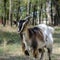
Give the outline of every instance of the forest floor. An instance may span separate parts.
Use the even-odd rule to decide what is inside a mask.
[[[0,60],[35,60],[35,59],[32,57],[32,55],[29,56],[29,57],[28,56],[24,56],[23,52],[22,52],[22,49],[21,49],[21,41],[18,32],[17,32],[17,28],[14,26],[13,27],[7,26],[6,27],[3,27],[2,25],[0,25],[0,43],[2,41],[2,43],[0,44]],[[55,31],[53,36],[54,37],[54,45],[53,45],[52,60],[60,60],[60,27],[58,27],[56,26],[56,27],[54,27],[55,28]],[[44,54],[44,59],[43,60],[48,60],[47,51],[45,52],[45,54]],[[6,41],[10,41],[11,43],[8,44],[6,44],[7,42]],[[39,58],[37,59],[36,60],[39,60]],[[12,41],[13,40],[13,41]],[[12,43],[13,42],[13,43]]]

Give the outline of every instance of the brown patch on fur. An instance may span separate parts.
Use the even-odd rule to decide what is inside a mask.
[[[32,30],[30,31],[31,32],[31,34],[29,33],[28,29],[30,29],[30,28],[28,28],[27,24],[24,26],[24,29],[23,29],[24,30],[23,33],[25,33],[27,35],[27,39],[28,41],[31,40],[32,43],[32,46],[31,47],[33,48],[33,56],[36,58],[38,57],[38,53],[39,52],[37,48],[38,48],[36,44],[36,42],[38,40],[44,42],[44,36],[43,36],[42,30],[40,29],[35,31],[33,30],[33,31]],[[24,53],[25,52],[25,45],[24,44],[22,44],[22,48]],[[35,40],[33,41],[33,40]],[[33,43],[35,43],[33,44]],[[30,34],[30,35],[29,34]]]
[[[38,50],[36,49],[37,50],[33,50],[33,55],[36,59],[38,56]]]
[[[44,37],[42,31],[40,30],[41,31],[37,31],[35,35],[36,38],[43,42],[44,42]]]
[[[28,30],[31,28],[28,28],[27,31],[28,37],[30,41],[33,37],[43,42],[44,42],[44,37],[41,29],[36,31],[35,34],[31,29],[32,34],[30,34]],[[29,34],[32,36],[31,38],[29,35]]]

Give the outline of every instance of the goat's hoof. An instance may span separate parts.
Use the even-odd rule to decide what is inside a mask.
[[[37,58],[37,55],[33,56],[36,58]]]
[[[40,48],[38,50],[40,54],[42,51],[42,49]]]
[[[29,54],[27,50],[25,51],[25,55],[29,56]]]
[[[40,48],[38,49],[39,53],[44,52],[45,52],[45,49],[42,49]]]

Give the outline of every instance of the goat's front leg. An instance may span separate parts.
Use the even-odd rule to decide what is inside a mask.
[[[28,47],[27,43],[26,42],[24,34],[23,36],[23,40],[22,45],[22,49],[25,55],[29,56]]]
[[[28,49],[27,51],[26,47],[24,43],[22,43],[22,49],[25,55],[29,56]]]

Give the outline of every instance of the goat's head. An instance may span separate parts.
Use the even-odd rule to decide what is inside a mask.
[[[13,24],[17,25],[18,23],[18,32],[20,32],[25,28],[23,27],[27,26],[28,22],[29,24],[30,18],[33,16],[28,16],[24,19],[21,19],[17,21],[13,21]]]
[[[18,23],[18,32],[21,32],[23,29],[25,22],[25,20],[20,20]]]
[[[29,20],[30,16],[26,17],[24,20],[20,20],[18,23],[18,32],[21,33],[26,27],[29,22]]]

